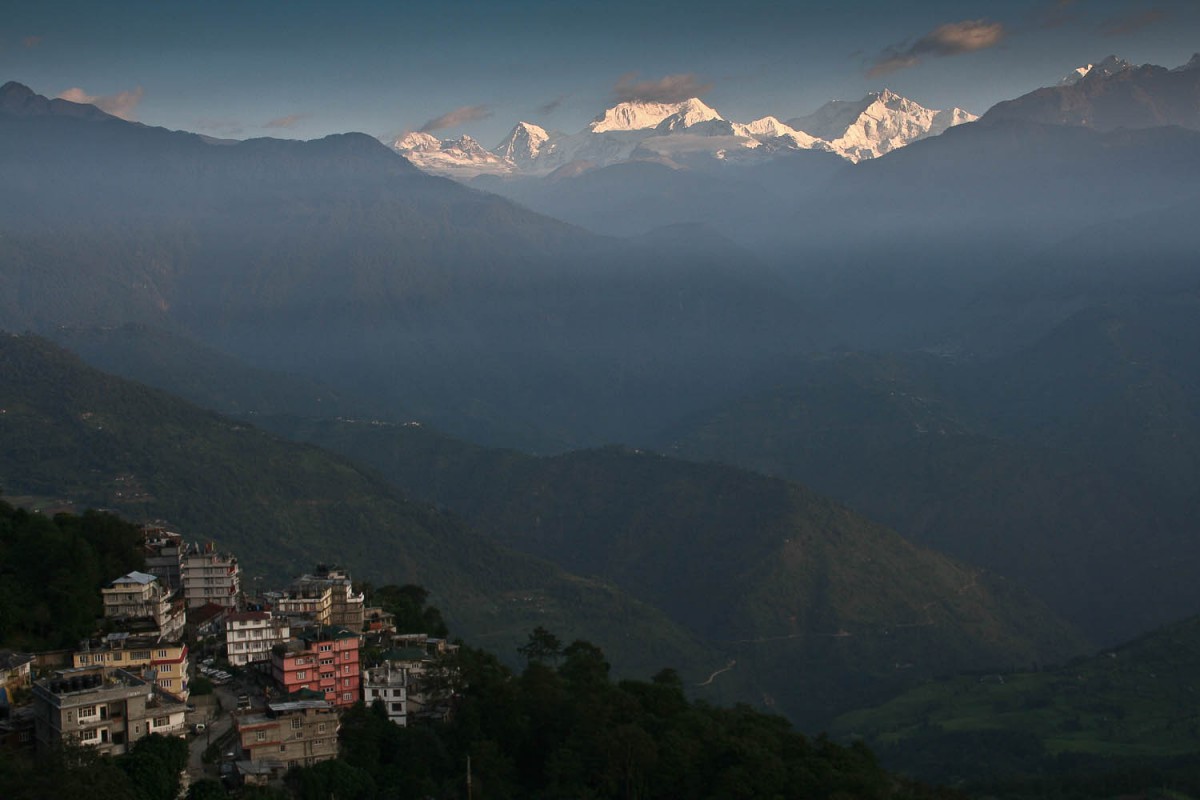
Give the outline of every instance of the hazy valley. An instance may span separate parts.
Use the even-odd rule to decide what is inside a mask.
[[[623,678],[677,669],[688,697],[781,713],[805,730],[865,736],[890,769],[1015,797],[1033,789],[1014,778],[1100,771],[1104,754],[1147,761],[1187,787],[1198,778],[1169,760],[1194,755],[1199,706],[1189,680],[1200,601],[1200,226],[1200,60],[1171,69],[1111,60],[975,115],[930,109],[886,90],[801,115],[734,123],[700,100],[617,103],[575,135],[522,123],[494,150],[413,131],[389,141],[353,132],[314,140],[225,140],[131,122],[88,105],[43,97],[14,82],[0,93],[0,487],[7,502],[50,510],[106,507],[137,523],[162,519],[239,552],[249,573],[280,579],[323,559],[375,584],[423,584],[456,634],[512,663],[533,627],[597,643]]]

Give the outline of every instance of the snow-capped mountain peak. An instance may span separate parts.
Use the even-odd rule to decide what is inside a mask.
[[[1108,77],[1135,67],[1131,62],[1119,58],[1114,55],[1110,55],[1098,63],[1085,65],[1078,67],[1059,80],[1058,86],[1071,86],[1088,77]]]
[[[975,120],[976,116],[958,108],[942,111],[927,108],[888,89],[867,94],[860,101],[831,101],[810,115],[789,120],[786,125],[829,143],[831,149],[852,161],[874,158],[923,138],[940,134],[950,127]]]
[[[430,134],[418,131],[404,133],[393,142],[393,148],[399,151],[436,151],[441,149],[442,142]]]
[[[501,158],[509,160],[520,166],[527,166],[537,159],[551,135],[544,129],[532,123],[521,121],[515,126],[508,136],[491,151]]]
[[[623,102],[605,111],[594,119],[587,127],[587,131],[594,133],[643,130],[655,128],[670,117],[677,121],[671,128],[686,127],[705,121],[722,119],[719,113],[695,97],[678,103],[664,103],[645,101],[635,101]]]
[[[438,174],[467,177],[483,174],[510,174],[513,170],[512,163],[486,150],[475,139],[465,134],[456,139],[440,140],[430,134],[418,131],[405,134],[394,141],[392,147],[416,166],[424,170]]]

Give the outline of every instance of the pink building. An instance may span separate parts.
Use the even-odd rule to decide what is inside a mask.
[[[271,658],[272,675],[276,683],[289,695],[304,689],[320,692],[328,702],[337,707],[346,707],[354,704],[361,696],[361,682],[359,652],[360,635],[344,628],[334,628],[318,633],[307,633],[273,650]]]

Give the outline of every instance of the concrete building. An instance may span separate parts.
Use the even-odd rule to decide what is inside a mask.
[[[365,594],[354,591],[352,581],[348,573],[341,569],[319,565],[314,573],[304,575],[294,581],[292,587],[284,592],[271,592],[264,596],[276,614],[292,617],[302,617],[323,626],[341,626],[355,632],[363,631],[365,616]]]
[[[277,777],[291,767],[305,767],[338,757],[338,712],[329,702],[316,700],[271,703],[265,712],[252,712],[238,715],[235,720],[236,733],[243,760],[237,765],[244,776],[262,776],[265,766]]]
[[[36,658],[33,654],[21,653],[6,649],[0,651],[0,690],[4,691],[7,698],[11,699],[12,693],[16,690],[29,687],[32,683],[32,666]]]
[[[343,628],[306,633],[302,636],[274,649],[271,658],[272,678],[289,695],[304,689],[322,693],[327,701],[338,707],[348,707],[361,698],[360,651],[361,638],[359,634]]]
[[[398,664],[394,665],[389,661],[380,666],[367,669],[363,675],[363,694],[365,706],[371,707],[377,701],[382,704],[390,721],[402,727],[406,727],[408,718],[408,694],[409,672],[408,668]]]
[[[182,589],[181,560],[186,545],[181,534],[170,531],[158,525],[149,524],[142,526],[147,572],[156,576],[168,590],[174,591]]]
[[[461,679],[450,657],[459,647],[443,639],[420,634],[400,634],[390,637],[391,648],[384,653],[385,662],[393,670],[403,672],[406,684],[405,707],[406,721],[418,720],[445,721],[451,713],[454,697]]]
[[[270,664],[272,647],[285,644],[290,639],[290,627],[286,618],[277,618],[270,612],[233,612],[226,617],[225,628],[226,652],[230,665],[241,667],[254,663],[260,663],[266,668]]]
[[[240,572],[237,560],[232,555],[217,553],[211,545],[202,548],[194,544],[185,550],[181,558],[181,577],[187,608],[197,608],[210,603],[229,608],[237,608],[240,592]]]
[[[133,636],[123,633],[113,633],[100,640],[85,640],[72,657],[73,668],[89,668],[98,666],[123,669],[153,683],[161,690],[182,702],[186,702],[189,697],[189,652],[186,644],[163,642],[152,636]]]
[[[170,591],[156,576],[147,573],[134,571],[113,581],[101,590],[105,618],[120,623],[138,620],[152,620],[159,633],[161,639],[170,641],[181,639],[186,620],[185,610],[182,593]]]
[[[164,694],[153,685],[125,670],[100,667],[60,670],[51,677],[36,681],[33,688],[35,735],[39,749],[52,747],[66,741],[76,744],[94,747],[103,754],[122,755],[139,739],[151,733],[185,736],[185,704]]]

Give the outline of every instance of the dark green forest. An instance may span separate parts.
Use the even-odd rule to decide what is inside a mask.
[[[26,651],[72,647],[92,632],[103,610],[99,588],[118,577],[145,566],[140,529],[114,515],[89,509],[81,515],[58,514],[51,518],[25,511],[0,500],[0,645]]]

